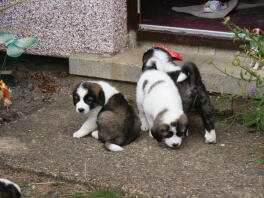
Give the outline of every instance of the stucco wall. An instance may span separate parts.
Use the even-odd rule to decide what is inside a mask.
[[[23,36],[30,36],[38,39],[39,43],[33,47],[27,50],[28,53],[42,55],[66,57],[79,52],[98,53],[115,53],[127,45],[127,13],[126,0],[29,0],[25,2],[0,13],[0,29],[19,29],[31,31],[28,33],[17,33],[18,37]],[[0,7],[1,7],[17,1],[15,0],[0,0]]]

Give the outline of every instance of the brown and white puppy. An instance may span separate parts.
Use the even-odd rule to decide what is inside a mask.
[[[79,84],[73,92],[73,101],[76,108],[77,113],[83,114],[87,114],[88,118],[79,130],[74,133],[73,137],[79,138],[91,134],[94,138],[98,139],[104,143],[106,149],[113,151],[121,151],[124,149],[120,146],[126,145],[130,143],[136,139],[139,135],[140,130],[138,117],[136,115],[132,107],[128,102],[124,95],[121,93],[114,87],[107,83],[103,81],[86,81]]]
[[[141,121],[141,130],[145,131],[149,131],[149,135],[154,138],[159,142],[165,143],[168,147],[175,148],[179,148],[182,142],[182,138],[186,132],[188,128],[188,121],[186,116],[183,110],[181,98],[179,94],[178,90],[174,83],[168,75],[164,72],[156,70],[145,70],[141,75],[137,83],[136,93],[136,97],[137,105],[139,112],[139,117]]]
[[[13,182],[7,179],[0,178],[0,198],[21,198],[21,191],[19,186]]]
[[[148,70],[157,70],[165,72],[169,75],[174,82],[179,91],[182,100],[184,112],[187,114],[191,112],[192,110],[196,110],[200,115],[202,119],[205,130],[205,143],[216,143],[216,136],[213,118],[212,117],[212,107],[208,93],[202,81],[200,73],[197,67],[194,63],[187,62],[181,67],[175,64],[170,54],[166,51],[162,49],[158,48],[152,48],[145,52],[143,56],[143,62],[142,71],[144,72]],[[175,101],[176,103],[179,101]]]

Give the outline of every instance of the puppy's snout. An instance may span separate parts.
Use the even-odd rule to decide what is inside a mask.
[[[180,147],[180,145],[175,143],[171,145],[173,146],[171,147],[175,148],[175,149]]]
[[[84,113],[84,108],[78,108],[78,112],[80,113]]]

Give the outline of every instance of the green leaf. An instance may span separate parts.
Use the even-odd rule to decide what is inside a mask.
[[[30,47],[35,44],[37,43],[37,39],[28,37],[20,39],[19,39],[14,42],[15,45],[21,48],[26,48]]]
[[[232,62],[233,66],[239,66],[240,64],[240,60],[237,58],[235,58]]]
[[[7,33],[2,33],[4,32],[0,33],[0,44],[5,44],[6,46],[16,38],[13,34]]]
[[[12,43],[8,46],[7,51],[7,55],[11,57],[15,57],[13,58],[18,57],[25,51],[21,48],[16,46],[16,45]]]
[[[264,164],[264,158],[260,158],[256,160],[257,163]]]

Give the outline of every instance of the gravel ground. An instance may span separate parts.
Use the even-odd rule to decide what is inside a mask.
[[[26,171],[36,175],[46,175],[76,184],[78,183],[84,185],[89,189],[100,186],[109,187],[120,190],[131,196],[148,197],[263,197],[264,175],[264,165],[254,162],[263,155],[264,137],[256,133],[249,133],[247,129],[237,123],[228,129],[224,121],[216,121],[217,145],[208,145],[204,143],[203,132],[200,119],[195,115],[191,117],[191,128],[189,137],[185,139],[181,148],[175,151],[159,144],[142,132],[141,137],[131,144],[125,147],[124,152],[114,153],[106,151],[101,143],[90,137],[78,139],[72,138],[73,132],[79,129],[85,118],[76,114],[72,104],[71,93],[74,86],[84,78],[69,76],[62,78],[58,76],[53,76],[51,81],[44,81],[51,85],[56,85],[56,92],[44,91],[39,84],[43,79],[30,76],[30,81],[13,90],[13,106],[9,108],[9,112],[13,112],[8,120],[4,118],[0,128],[0,154],[1,167],[8,166],[15,170]],[[135,88],[133,84],[110,82],[127,95],[131,102],[135,101]],[[1,169],[0,177],[4,176],[5,167]],[[19,181],[14,177],[14,181]]]

